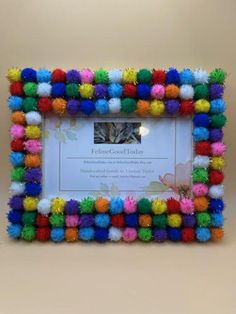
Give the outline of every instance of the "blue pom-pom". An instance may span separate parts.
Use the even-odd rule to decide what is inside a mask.
[[[7,215],[8,221],[12,223],[13,224],[21,224],[22,222],[22,211],[14,210],[10,210],[12,211],[9,211]]]
[[[101,213],[103,214],[97,214],[95,217],[95,224],[97,227],[106,228],[109,226],[110,222],[110,216],[107,214]]]
[[[196,142],[199,141],[208,140],[209,136],[209,132],[208,129],[207,129],[203,127],[198,127],[194,128],[192,133],[193,137]]]
[[[63,228],[52,228],[51,231],[51,240],[58,243],[58,242],[62,242],[64,240],[65,236],[65,232]]]
[[[180,79],[181,84],[185,84],[192,85],[194,80],[194,76],[192,71],[189,69],[185,69],[183,70],[179,73]]]
[[[143,83],[139,84],[137,86],[137,94],[138,98],[143,99],[149,99],[150,97],[151,88],[150,85]]]
[[[210,199],[209,207],[211,212],[214,213],[221,213],[224,209],[225,205],[222,199]]]
[[[95,104],[93,100],[82,100],[80,104],[80,108],[81,112],[82,112],[88,115],[92,113],[95,109]]]
[[[90,241],[94,239],[94,228],[92,227],[86,227],[84,228],[80,228],[79,231],[79,238],[84,241]]]
[[[22,106],[23,100],[21,97],[15,96],[10,96],[8,99],[8,106],[10,110],[14,111],[18,111],[22,110]]]
[[[202,227],[198,227],[200,228],[196,228],[196,237],[198,241],[202,242],[206,242],[210,240],[211,236],[210,230],[208,228]]]
[[[36,82],[37,80],[37,74],[35,70],[31,68],[26,68],[22,70],[21,75],[21,79],[25,82]]]
[[[47,83],[51,81],[51,72],[49,70],[42,68],[38,70],[36,76],[37,74],[37,81],[40,83],[46,82]]]
[[[28,195],[33,196],[37,196],[41,193],[42,189],[41,185],[42,184],[38,183],[29,182],[25,184],[25,194]]]
[[[204,113],[199,113],[194,116],[193,121],[196,127],[208,127],[210,122],[210,119],[208,114]]]
[[[20,238],[22,229],[22,226],[18,224],[12,224],[7,227],[7,232],[10,238],[17,239],[15,238]]]
[[[113,83],[109,85],[108,89],[108,93],[110,98],[120,98],[122,95],[123,89],[121,84],[115,83]]]
[[[181,229],[179,228],[175,228],[169,227],[167,231],[168,232],[168,236],[169,240],[174,241],[174,242],[181,241]]]
[[[123,200],[119,197],[113,197],[112,199],[111,197],[110,204],[110,213],[114,215],[117,214],[121,213],[123,210]]]
[[[226,109],[226,105],[223,99],[214,99],[216,100],[212,100],[210,104],[210,113],[214,114],[218,114],[223,113]]]
[[[124,216],[125,224],[128,227],[134,227],[134,228],[138,226],[138,215],[135,213],[130,213],[132,214],[127,214]]]
[[[15,167],[20,166],[24,164],[24,160],[25,156],[23,153],[17,152],[11,152],[9,156],[9,159],[13,167]]]
[[[65,93],[65,84],[63,83],[54,83],[52,86],[51,93],[52,97],[56,98],[59,97],[64,97]]]
[[[211,214],[211,223],[213,227],[222,227],[224,223],[224,216],[220,213],[215,213]]]
[[[166,74],[166,84],[171,84],[180,85],[180,76],[178,72],[175,68],[170,68],[168,72]]]
[[[100,114],[105,114],[109,112],[109,105],[107,100],[104,99],[100,99],[96,101],[95,104],[96,111]]]
[[[95,228],[95,240],[98,242],[104,242],[108,240],[109,232],[109,230],[105,228],[101,228],[97,227],[99,228]]]

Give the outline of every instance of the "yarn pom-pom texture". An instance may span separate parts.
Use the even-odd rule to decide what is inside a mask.
[[[225,163],[224,156],[226,147],[223,141],[223,127],[228,123],[224,113],[226,106],[223,98],[226,78],[226,72],[218,68],[208,72],[202,69],[191,70],[186,68],[179,71],[172,67],[168,70],[143,68],[139,70],[132,68],[108,70],[101,68],[94,71],[89,68],[64,70],[59,68],[50,70],[42,68],[37,70],[28,67],[23,69],[12,67],[7,74],[10,93],[7,104],[12,113],[11,117],[12,125],[10,129],[11,142],[9,159],[12,166],[8,219],[9,223],[7,229],[9,237],[13,239],[22,239],[28,242],[35,240],[42,242],[51,241],[56,243],[67,242],[86,242],[95,241],[102,243],[107,241],[131,243],[135,241],[162,243],[166,241],[189,243],[195,241],[202,243],[221,240],[224,234],[223,228],[224,220],[223,212],[225,205],[223,200],[224,188],[223,184]],[[97,116],[106,117],[110,114],[125,117],[135,116],[139,119],[149,117],[157,119],[161,116],[193,118],[193,140],[194,152],[192,176],[192,196],[165,199],[151,198],[135,198],[128,196],[123,199],[119,197],[108,198],[101,196],[94,199],[89,195],[84,199],[73,200],[56,197],[49,199],[42,198],[42,172],[41,155],[43,147],[41,142],[43,117],[48,114],[64,116]]]

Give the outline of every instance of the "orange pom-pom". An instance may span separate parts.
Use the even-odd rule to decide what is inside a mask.
[[[147,214],[142,214],[144,215],[140,215],[139,218],[139,225],[143,227],[150,227],[152,224],[152,218],[151,216]]]
[[[199,212],[206,211],[208,209],[208,205],[209,203],[207,198],[203,196],[201,197],[196,197],[194,200],[194,207],[196,211],[201,211]]]
[[[25,157],[25,166],[30,168],[33,167],[39,167],[41,164],[41,159],[39,155],[37,154],[27,154]]]
[[[109,202],[106,198],[100,197],[96,199],[95,204],[96,211],[102,213],[107,212],[109,208]]]
[[[143,117],[148,115],[150,112],[150,105],[149,101],[141,100],[140,99],[137,103],[136,112],[139,116]]]
[[[221,228],[211,228],[211,237],[213,241],[217,241],[221,240],[224,236],[224,230]]]
[[[66,100],[65,100],[62,98],[55,98],[52,103],[52,107],[55,113],[62,115],[65,114],[66,110]]]
[[[177,98],[179,95],[179,87],[173,84],[170,84],[166,86],[165,92],[165,96],[168,98]]]
[[[78,240],[78,229],[76,228],[66,228],[65,235],[66,241],[70,242],[74,242]]]
[[[16,124],[19,124],[24,125],[26,123],[25,116],[24,112],[22,111],[16,111],[12,113],[11,117],[11,121]]]

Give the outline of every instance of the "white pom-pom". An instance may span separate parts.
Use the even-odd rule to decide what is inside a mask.
[[[207,156],[198,155],[196,156],[195,157],[193,161],[193,167],[198,168],[208,168],[210,163],[210,158]]]
[[[25,116],[27,124],[32,125],[37,125],[41,124],[42,120],[41,114],[35,111],[31,111],[27,113],[26,112]]]
[[[212,185],[209,189],[209,196],[212,198],[222,198],[224,194],[224,187],[221,183],[221,185]]]
[[[181,86],[180,89],[180,97],[183,99],[192,99],[194,95],[194,90],[192,86],[190,85],[185,84]]]
[[[114,69],[110,70],[108,74],[109,78],[109,81],[112,83],[120,83],[122,79],[122,71],[118,69]]]
[[[109,111],[112,113],[119,113],[121,109],[121,102],[120,98],[111,98],[109,101]]]
[[[43,97],[47,97],[51,95],[51,88],[52,88],[50,84],[48,83],[39,83],[37,88],[37,92],[38,96]]]
[[[38,203],[37,208],[39,213],[41,213],[43,215],[48,215],[50,212],[50,200],[46,199],[41,199]]]
[[[109,230],[109,239],[112,241],[119,241],[121,239],[122,235],[122,231],[120,229],[113,227],[112,226]]]
[[[20,182],[12,182],[10,186],[10,191],[12,194],[13,195],[20,195],[24,193],[25,188],[25,184]]]
[[[207,84],[208,82],[208,74],[205,70],[201,69],[198,69],[194,71],[194,83],[197,84]]]

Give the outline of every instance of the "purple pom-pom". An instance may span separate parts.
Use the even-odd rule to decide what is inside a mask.
[[[220,84],[211,84],[209,88],[210,98],[213,99],[218,99],[223,97],[224,91],[224,85]]]
[[[184,227],[194,227],[195,223],[196,223],[196,219],[194,215],[183,215],[182,218],[182,223]]]
[[[108,90],[107,85],[103,84],[96,84],[94,87],[94,94],[95,98],[107,98],[108,92]]]
[[[211,139],[211,142],[217,142],[222,140],[224,135],[222,129],[210,129],[209,134],[210,132],[209,137],[210,141]]]
[[[24,177],[25,181],[30,182],[38,182],[40,181],[42,177],[42,173],[41,168],[30,168],[25,171]]]
[[[80,78],[80,74],[79,71],[78,71],[74,69],[70,70],[69,70],[66,75],[67,84],[68,83],[79,83],[81,82]]]
[[[167,238],[167,233],[166,229],[161,229],[155,228],[153,232],[154,241],[160,242],[164,242]]]
[[[174,99],[170,99],[172,100],[167,100],[165,104],[166,106],[166,112],[170,114],[176,114],[179,110],[180,105],[178,101]]]
[[[81,229],[83,227],[91,227],[94,223],[94,215],[90,214],[82,214],[80,217],[80,225]]]
[[[70,99],[69,101],[68,99],[67,105],[67,109],[68,113],[72,115],[76,115],[79,111],[79,106],[80,104],[78,100],[74,99]]]
[[[66,214],[68,215],[72,215],[77,214],[79,209],[78,206],[78,201],[72,199],[68,201],[67,201],[64,208]]]
[[[10,198],[8,204],[12,209],[19,210],[23,210],[24,206],[23,208],[23,197],[18,196],[14,196]]]

